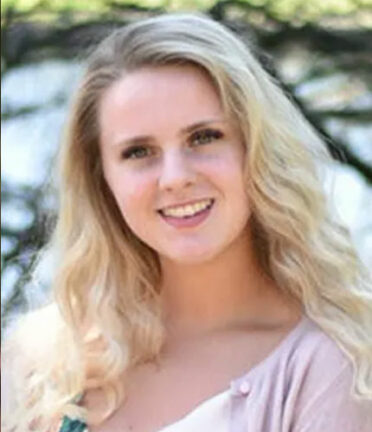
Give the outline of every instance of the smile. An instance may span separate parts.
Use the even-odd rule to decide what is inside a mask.
[[[207,219],[211,212],[215,202],[215,200],[213,199],[200,200],[200,201],[185,205],[168,207],[158,211],[164,221],[168,224],[177,229],[190,229],[195,228],[203,223]]]
[[[194,203],[181,206],[168,207],[159,211],[163,216],[175,218],[190,218],[198,214],[203,212],[211,207],[213,203],[214,199],[206,199]]]

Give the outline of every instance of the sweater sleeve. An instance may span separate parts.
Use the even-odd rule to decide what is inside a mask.
[[[350,392],[353,376],[352,368],[346,365],[325,387],[318,383],[319,392],[315,389],[310,399],[301,411],[294,425],[292,432],[372,432],[372,401],[368,400],[359,400],[353,397]]]

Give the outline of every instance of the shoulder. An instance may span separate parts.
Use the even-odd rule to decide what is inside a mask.
[[[349,386],[349,392],[351,392],[353,377],[353,367],[350,360],[336,341],[323,330],[312,320],[305,316],[297,327],[284,342],[278,353],[267,372],[270,374],[274,373],[282,378],[286,382],[288,393],[294,392],[299,402],[325,390],[342,377],[347,378]]]
[[[305,315],[300,322],[287,336],[268,358],[253,370],[252,378],[260,377],[272,380],[280,376],[284,381],[293,382],[301,381],[302,384],[323,382],[329,379],[331,375],[336,375],[343,370],[351,365],[350,361],[342,350],[333,339],[316,324]]]
[[[352,389],[354,377],[353,365],[347,356],[334,340],[315,323],[305,316],[298,325],[288,335],[271,355],[234,384],[234,393],[233,405],[235,421],[243,426],[253,431],[277,432],[370,432],[372,428],[372,401],[359,401],[352,396]]]
[[[293,343],[288,346],[287,358],[288,362],[288,368],[291,373],[293,378],[305,375],[308,383],[312,382],[316,383],[325,382],[347,369],[351,369],[351,362],[342,349],[335,340],[310,319],[305,317],[302,322]]]
[[[348,432],[366,432],[371,430],[372,424],[372,401],[358,400],[352,395],[352,390],[354,378],[354,368],[351,361],[336,342],[312,321],[306,318],[306,322],[290,350],[287,367],[288,391],[286,397],[286,402],[291,414],[294,426],[293,432],[343,431]]]
[[[370,432],[372,428],[372,401],[359,401],[353,397],[352,392],[354,377],[354,368],[348,357],[333,339],[315,323],[305,316],[296,327],[267,359],[255,368],[244,378],[248,383],[250,390],[246,402],[245,420],[252,426],[252,430],[304,432]]]

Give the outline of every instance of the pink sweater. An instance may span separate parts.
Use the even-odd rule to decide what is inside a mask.
[[[198,405],[193,411],[178,421],[164,428],[160,432],[372,432],[372,401],[357,402],[350,395],[353,373],[350,362],[331,338],[305,316],[296,327],[274,351],[264,360],[242,377],[231,382],[230,388]]]

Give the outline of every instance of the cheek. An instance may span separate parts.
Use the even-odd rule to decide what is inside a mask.
[[[210,177],[216,179],[220,185],[222,189],[224,189],[226,193],[233,195],[245,193],[246,187],[244,178],[243,165],[241,159],[236,157],[237,156],[229,154],[224,157],[217,160],[209,166],[209,173]]]
[[[229,203],[228,207],[228,212],[231,217],[240,215],[241,218],[246,219],[250,213],[250,203],[248,195],[248,189],[246,183],[241,159],[233,158],[226,158],[226,160],[218,166],[218,170],[215,170],[214,176],[218,179],[220,187],[223,192],[224,197],[227,203]]]
[[[106,179],[114,195],[116,201],[125,219],[132,219],[140,215],[141,208],[142,209],[148,208],[151,203],[151,199],[152,181],[147,175],[139,175],[136,173],[128,173],[118,172]]]

